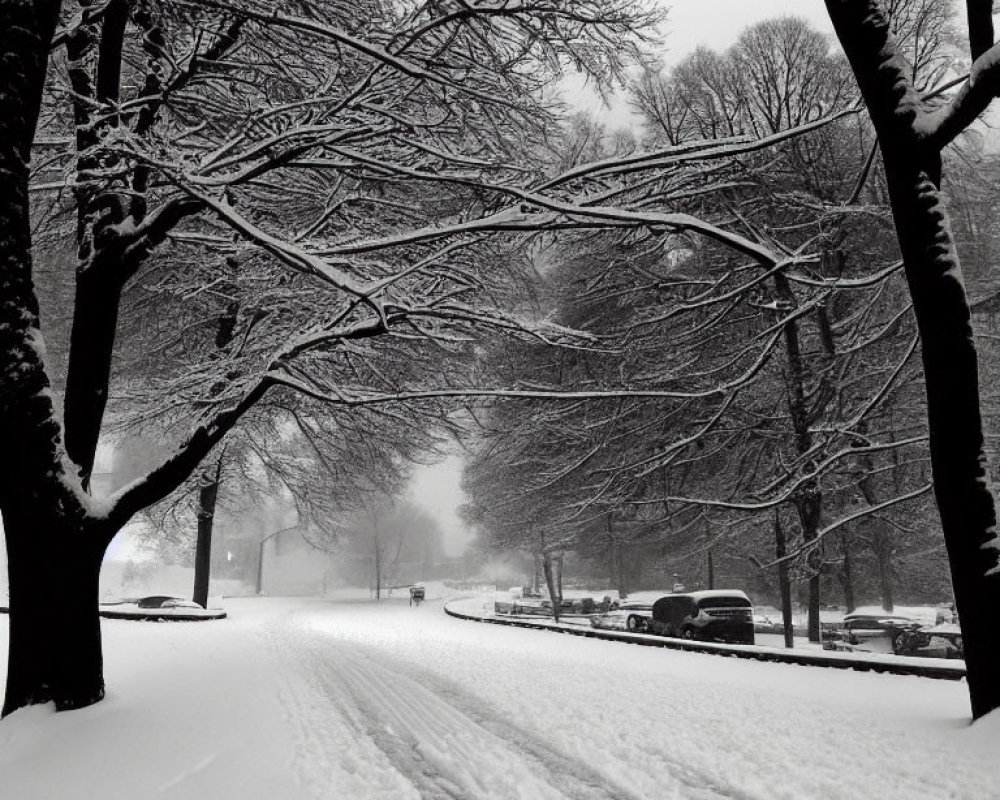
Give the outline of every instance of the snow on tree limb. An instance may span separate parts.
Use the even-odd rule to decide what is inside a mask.
[[[928,147],[941,150],[972,125],[1000,93],[1000,45],[993,45],[975,59],[968,77],[954,97],[945,105],[927,115],[920,125],[920,132]]]
[[[876,514],[890,507],[913,500],[930,492],[933,488],[933,483],[926,483],[916,489],[864,508],[837,520],[819,530],[815,538],[790,551],[785,556],[760,565],[763,570],[784,563],[792,562],[821,546],[825,537],[845,526]]]

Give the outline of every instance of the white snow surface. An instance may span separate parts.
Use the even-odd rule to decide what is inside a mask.
[[[25,708],[0,723],[0,797],[22,800],[183,798],[187,800],[432,799],[603,800],[671,799],[982,800],[1000,797],[1000,716],[993,714],[971,727],[965,683],[759,662],[619,643],[460,620],[444,615],[440,598],[411,609],[406,600],[338,599],[227,598],[227,621],[162,624],[103,620],[108,698],[91,708],[58,714],[48,706]]]

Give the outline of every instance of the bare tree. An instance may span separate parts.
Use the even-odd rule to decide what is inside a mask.
[[[0,8],[0,50],[6,63],[0,79],[0,214],[4,221],[0,251],[3,450],[24,456],[6,465],[1,503],[9,554],[11,621],[6,711],[53,699],[60,710],[97,702],[104,692],[96,581],[106,547],[125,521],[178,488],[243,417],[266,398],[294,391],[346,407],[407,394],[408,383],[379,372],[372,338],[403,349],[416,338],[433,348],[466,345],[447,329],[489,323],[513,329],[531,328],[465,299],[494,286],[474,276],[478,264],[464,256],[477,234],[537,223],[510,201],[510,186],[526,180],[521,155],[529,130],[543,135],[555,118],[536,91],[567,61],[604,76],[621,66],[651,16],[629,3],[583,3],[568,15],[557,6],[483,5],[444,13],[429,4],[400,15],[376,1],[358,8],[304,1],[287,14],[262,3],[67,3],[66,28],[55,34],[61,4],[37,1]],[[195,411],[176,417],[177,449],[159,465],[109,498],[87,493],[108,400],[122,294],[170,235],[179,267],[213,254],[238,257],[252,251],[253,281],[283,274],[291,290],[269,307],[265,323],[251,315],[233,333],[229,348],[207,348],[202,362],[169,385],[165,409]],[[32,273],[27,161],[42,100],[46,63],[54,45],[51,134],[70,132],[63,179],[36,182],[37,192],[71,190],[79,252],[62,421],[57,414],[46,371]],[[385,213],[342,217],[341,210],[360,203]],[[428,205],[413,210],[404,204],[421,185]],[[394,185],[406,184],[403,208]]]
[[[441,529],[437,522],[424,510],[410,501],[387,495],[369,497],[364,507],[339,523],[324,546],[340,564],[340,572],[348,579],[367,581],[376,599],[381,599],[383,591],[394,588],[400,581],[409,582],[426,578],[422,571],[439,559],[441,554]]]
[[[877,0],[828,0],[827,6],[836,31],[852,67],[878,135],[895,225],[920,335],[927,395],[928,423],[935,492],[951,568],[957,609],[962,627],[973,717],[977,719],[1000,705],[1000,690],[994,678],[1000,666],[1000,648],[988,610],[996,604],[1000,591],[995,502],[988,485],[980,409],[977,357],[962,276],[941,190],[941,152],[976,120],[994,98],[998,60],[990,0],[968,0],[969,50],[974,61],[969,77],[945,105],[930,105],[922,100],[912,80],[912,68],[897,45],[884,10]]]

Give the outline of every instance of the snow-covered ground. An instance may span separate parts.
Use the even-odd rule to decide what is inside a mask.
[[[643,798],[823,799],[984,800],[1000,797],[1000,715],[971,726],[964,683],[762,663],[461,621],[444,615],[440,598],[410,609],[404,597],[386,601],[249,598],[227,601],[228,621],[201,623],[103,622],[109,697],[95,707],[58,715],[47,707],[26,708],[0,723],[0,797],[22,800],[183,798],[189,800],[496,798],[591,800]]]

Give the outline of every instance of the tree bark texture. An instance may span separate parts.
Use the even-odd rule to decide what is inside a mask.
[[[927,398],[930,450],[935,496],[939,509],[963,637],[973,718],[978,718],[1000,706],[1000,643],[994,609],[1000,604],[1000,587],[994,498],[988,484],[980,410],[977,355],[972,334],[970,313],[959,262],[941,195],[940,131],[910,82],[908,65],[899,54],[876,0],[826,0],[830,16],[858,82],[878,136],[896,230],[921,339]]]
[[[28,506],[19,514],[6,507],[4,516],[8,556],[10,607],[9,659],[3,715],[7,715],[23,706],[54,701],[57,710],[69,710],[93,704],[104,697],[103,661],[99,609],[99,575],[106,546],[96,537],[83,535],[79,528],[63,520],[39,519],[36,507]]]
[[[0,157],[0,451],[6,455],[0,465],[0,509],[4,521],[10,589],[9,651],[4,716],[28,704],[54,701],[58,709],[78,708],[100,700],[105,695],[98,604],[98,579],[101,561],[110,538],[108,522],[89,517],[80,482],[65,457],[49,383],[43,362],[44,350],[33,283],[28,192],[28,162],[40,105],[50,43],[59,17],[60,2],[0,2]]]

